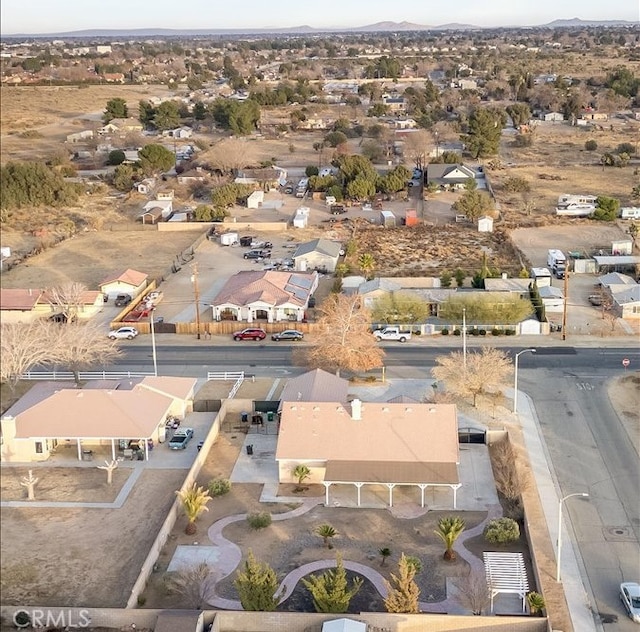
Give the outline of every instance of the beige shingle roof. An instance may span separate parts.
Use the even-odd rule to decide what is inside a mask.
[[[297,460],[425,463],[457,463],[459,459],[456,408],[450,404],[379,403],[365,402],[361,404],[361,419],[352,419],[352,405],[334,402],[289,402],[283,402],[276,460]]]
[[[46,437],[64,439],[82,438],[91,439],[101,438],[112,439],[146,438],[151,436],[156,428],[165,418],[173,401],[169,397],[138,387],[131,391],[89,390],[64,389],[53,394],[43,401],[37,403],[16,417],[16,438]]]
[[[281,402],[290,401],[325,402],[330,401],[334,402],[338,401],[343,402],[347,402],[347,397],[349,384],[347,380],[330,373],[321,369],[315,369],[287,381],[281,396]]]

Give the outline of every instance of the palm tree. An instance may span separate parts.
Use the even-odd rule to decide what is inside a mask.
[[[456,558],[456,554],[453,548],[454,543],[461,534],[465,528],[465,521],[458,517],[451,516],[443,518],[439,519],[438,529],[433,532],[439,536],[446,546],[445,552],[443,556],[445,560],[453,560]]]
[[[202,487],[198,487],[195,482],[191,487],[181,490],[175,492],[180,500],[186,516],[189,521],[185,529],[185,533],[189,535],[195,534],[197,529],[195,522],[201,513],[208,510],[207,504],[211,499],[211,495]]]
[[[530,592],[526,596],[530,611],[531,615],[537,615],[542,612],[545,607],[545,602],[544,597],[540,594],[536,592]]]
[[[390,557],[392,553],[390,549],[386,547],[379,549],[378,553],[381,557],[381,566],[384,566],[387,558]]]
[[[298,480],[298,486],[301,486],[304,481],[310,477],[310,470],[307,466],[302,464],[298,464],[293,471],[293,476]]]
[[[376,266],[375,260],[372,254],[368,253],[364,253],[360,255],[358,261],[359,269],[368,280]]]
[[[316,528],[316,534],[323,538],[323,542],[326,547],[330,549],[334,547],[329,543],[329,540],[337,535],[337,531],[331,525],[327,524],[322,524]]]

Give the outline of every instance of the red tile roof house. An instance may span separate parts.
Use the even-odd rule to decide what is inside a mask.
[[[148,274],[130,269],[128,269],[121,272],[117,272],[106,277],[99,285],[101,291],[108,296],[109,300],[116,298],[118,294],[126,293],[134,297],[141,293],[147,287],[148,281]]]
[[[136,440],[145,446],[145,459],[149,458],[146,441],[163,442],[165,438],[165,422],[169,415],[183,416],[191,410],[196,379],[177,377],[147,377],[137,383],[125,381],[110,389],[100,388],[76,389],[65,383],[39,383],[5,413],[0,420],[2,439],[0,458],[2,462],[30,462],[47,460],[58,443],[76,446],[79,461],[84,450],[99,446],[110,446],[112,458],[116,459],[116,449],[121,440]]]
[[[230,278],[213,300],[211,304],[214,321],[229,320],[244,321],[248,323],[263,320],[268,322],[295,321],[299,322],[304,320],[309,298],[316,291],[319,279],[317,272],[307,273],[276,271],[243,271],[237,273]]]
[[[357,399],[350,403],[285,401],[282,406],[276,456],[281,484],[297,482],[292,472],[298,464],[306,465],[312,473],[308,483],[322,483],[325,487],[325,504],[330,505],[330,488],[334,485],[354,485],[357,498],[357,505],[361,505],[361,487],[366,486],[387,487],[389,506],[393,506],[393,491],[396,486],[410,486],[420,489],[420,505],[424,508],[424,491],[429,487],[449,487],[453,493],[453,506],[455,510],[457,490],[461,487],[458,470],[459,460],[458,435],[456,407],[450,404],[394,403],[364,403]]]

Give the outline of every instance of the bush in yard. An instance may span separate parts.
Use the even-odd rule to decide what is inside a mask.
[[[209,483],[208,488],[210,496],[214,497],[221,496],[229,492],[231,488],[231,484],[228,479],[220,478],[212,479]]]
[[[596,151],[598,147],[597,141],[593,140],[589,140],[585,142],[585,150],[590,151]]]
[[[520,536],[520,531],[518,523],[510,518],[504,517],[492,520],[488,523],[484,530],[484,538],[492,544],[505,544],[517,541]]]
[[[505,335],[510,336],[515,335],[516,331],[513,329],[508,329],[506,330],[505,331]]]
[[[456,329],[453,331],[453,335],[458,336],[462,335],[461,334],[461,330],[460,329]]]
[[[485,336],[486,334],[486,330],[484,329],[480,329],[479,332],[478,332],[480,336]]]
[[[252,529],[256,530],[260,529],[265,528],[271,524],[272,520],[271,514],[266,512],[261,512],[257,513],[252,513],[247,516],[247,521]]]
[[[448,328],[444,327],[446,328],[443,328],[441,332],[443,336],[444,335],[448,335],[449,333],[449,332]]]
[[[492,335],[495,336],[503,335],[504,333],[504,331],[500,328],[493,328],[491,332]]]

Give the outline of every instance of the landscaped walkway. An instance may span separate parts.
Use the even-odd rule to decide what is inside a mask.
[[[238,546],[222,535],[224,528],[233,523],[247,519],[247,513],[224,517],[216,522],[208,529],[208,536],[212,543],[218,547],[219,554],[215,575],[218,583],[233,573],[238,567],[242,559],[242,552]],[[471,553],[464,545],[465,541],[478,535],[482,532],[487,521],[502,516],[502,510],[499,504],[489,507],[487,518],[475,527],[464,531],[453,546],[456,553],[469,564],[472,573],[478,573],[484,576],[484,562]],[[311,573],[336,566],[336,559],[326,559],[305,564],[288,573],[282,581],[276,594],[279,594],[281,603],[291,596],[300,580]],[[359,563],[343,560],[344,568],[357,573],[370,581],[384,599],[388,593],[384,578],[377,570]],[[303,501],[301,505],[292,511],[271,515],[274,522],[298,517],[323,502],[316,498]],[[215,608],[227,610],[244,610],[239,600],[227,599],[214,594],[208,598],[208,603]],[[430,613],[448,613],[452,605],[449,598],[436,603],[419,602],[420,611]]]

